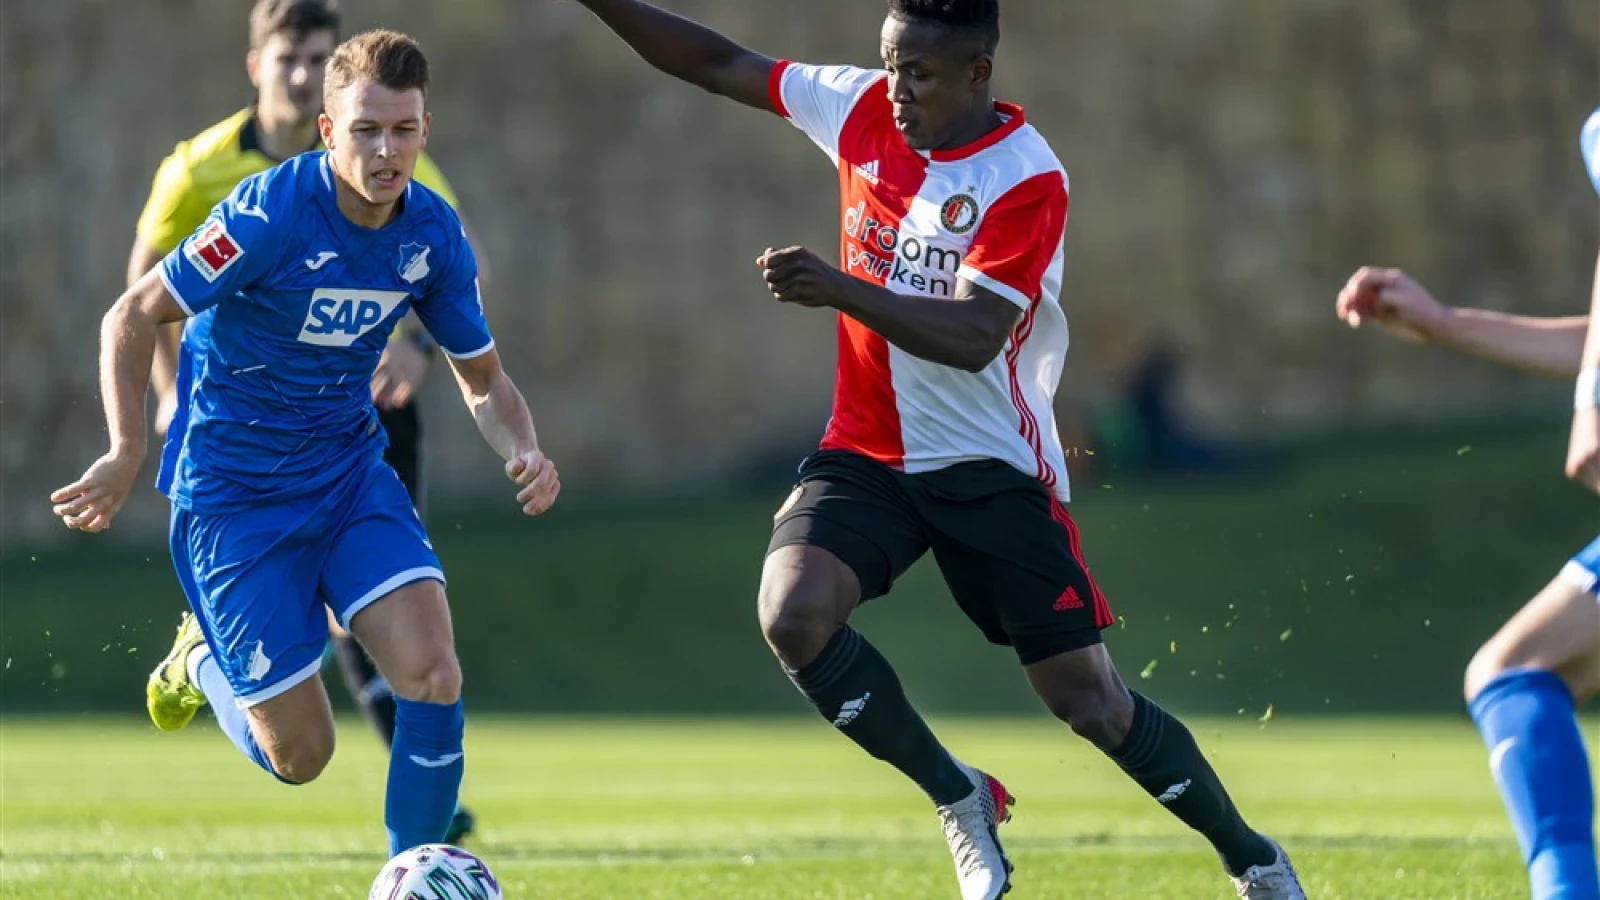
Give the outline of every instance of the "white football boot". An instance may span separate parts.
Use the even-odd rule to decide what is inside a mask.
[[[1306,900],[1306,895],[1293,866],[1284,850],[1277,842],[1267,838],[1268,842],[1273,848],[1277,856],[1271,864],[1251,867],[1240,876],[1231,878],[1238,896],[1244,900]]]
[[[971,795],[953,804],[936,808],[953,857],[963,900],[996,900],[1011,889],[1010,878],[1013,866],[1006,856],[997,836],[997,826],[1009,820],[1015,799],[998,780],[974,768],[958,763],[976,788]]]

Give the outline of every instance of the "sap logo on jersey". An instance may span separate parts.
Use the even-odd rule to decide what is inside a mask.
[[[409,297],[408,292],[333,288],[316,289],[313,294],[304,324],[298,338],[301,342],[319,346],[348,347],[390,316],[397,306]]]

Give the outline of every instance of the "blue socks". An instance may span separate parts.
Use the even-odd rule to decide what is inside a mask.
[[[189,673],[192,681],[199,686],[213,712],[217,724],[244,756],[280,781],[291,784],[276,773],[264,751],[259,747],[250,729],[248,714],[236,704],[233,690],[208,648],[203,645],[191,653],[189,660]]]
[[[457,799],[464,769],[462,744],[464,725],[463,708],[460,700],[448,705],[411,701],[397,697],[385,809],[385,825],[389,836],[391,857],[415,846],[443,841],[457,806]]]
[[[395,699],[394,731],[386,796],[385,821],[392,856],[418,845],[442,842],[455,812],[464,768],[462,747],[464,719],[461,700],[449,705]],[[252,736],[247,712],[236,705],[233,690],[207,648],[195,651],[190,661],[190,675],[205,694],[218,725],[243,755],[277,779],[290,784],[274,771],[269,760]]]
[[[1469,704],[1470,712],[1490,750],[1490,764],[1528,868],[1533,900],[1600,900],[1594,837],[1595,798],[1585,749],[1577,723],[1573,698],[1564,681],[1548,671],[1525,669],[1503,673],[1488,684]]]

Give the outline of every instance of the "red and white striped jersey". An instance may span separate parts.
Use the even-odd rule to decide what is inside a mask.
[[[850,450],[911,473],[935,470],[965,461],[996,459],[1035,476],[1063,502],[1070,498],[1064,456],[1053,418],[1053,398],[1068,347],[1067,323],[1059,301],[1069,186],[1063,166],[1017,105],[997,103],[1004,125],[961,149],[924,152],[910,149],[894,123],[886,73],[845,66],[813,66],[779,62],[770,79],[772,107],[808,135],[838,166],[841,196],[841,267],[852,275],[901,294],[954,299],[957,279],[966,279],[1016,304],[1023,312],[1002,353],[981,372],[972,373],[915,358],[846,315],[838,316],[838,359],[832,414],[821,447]]]

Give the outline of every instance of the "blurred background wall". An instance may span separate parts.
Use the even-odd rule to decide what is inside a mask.
[[[1396,650],[1433,648],[1443,673],[1594,530],[1595,506],[1559,480],[1560,431],[1571,388],[1345,329],[1330,313],[1343,278],[1362,263],[1403,265],[1454,302],[1547,315],[1586,309],[1600,226],[1576,147],[1578,126],[1600,100],[1600,7],[1590,0],[1442,3],[1431,0],[1222,0],[1010,3],[1005,4],[997,92],[1022,104],[1068,166],[1072,187],[1064,297],[1074,338],[1059,399],[1091,555],[1103,547],[1097,573],[1154,619],[1262,603],[1251,591],[1310,593],[1290,568],[1330,564],[1350,531],[1370,555],[1311,577],[1332,586],[1323,615],[1350,601],[1343,578],[1365,565],[1400,580],[1366,598],[1380,609],[1476,592],[1451,641],[1430,630],[1393,634]],[[832,321],[818,311],[777,308],[751,262],[767,245],[837,246],[836,196],[827,160],[789,126],[654,74],[575,4],[556,1],[346,2],[351,25],[399,27],[420,37],[435,63],[433,152],[458,190],[493,267],[489,318],[568,486],[573,525],[484,521],[506,505],[499,469],[441,377],[433,378],[426,410],[435,531],[482,583],[483,621],[464,606],[464,642],[535,615],[525,657],[511,655],[502,679],[540,676],[535,696],[507,689],[495,701],[514,707],[617,696],[592,662],[608,640],[563,629],[560,609],[586,608],[599,624],[643,614],[663,638],[675,623],[727,616],[725,658],[687,648],[673,684],[701,686],[699,709],[736,694],[750,708],[786,693],[755,637],[748,602],[771,507],[826,418],[833,371]],[[95,390],[96,322],[119,290],[134,223],[158,161],[174,144],[247,103],[245,0],[5,3],[0,38],[0,586],[11,684],[47,684],[68,706],[122,703],[104,684],[143,670],[180,604],[164,556],[165,501],[144,486],[107,538],[67,537],[51,519],[44,496],[102,452],[104,428]],[[672,0],[666,4],[773,56],[873,65],[883,7],[863,0]],[[1141,482],[1140,389],[1154,378],[1217,473]],[[1373,663],[1348,647],[1369,609],[1324,635],[1331,664]],[[1261,621],[1253,640],[1290,660],[1309,651],[1276,639],[1294,623]],[[1393,705],[1454,704],[1454,671]],[[1343,495],[1345,532],[1294,531]],[[1192,700],[1232,711],[1238,691],[1213,678]],[[1130,654],[1155,658],[1177,635],[1147,628]],[[1185,502],[1191,517],[1141,531],[1132,522]],[[84,631],[88,610],[111,610],[120,632]],[[587,534],[586,567],[549,548]],[[953,703],[971,678],[930,668]],[[1357,700],[1380,705],[1388,679],[1377,669]],[[1176,541],[1188,569],[1148,565]],[[735,675],[748,663],[762,689],[748,695]],[[1296,680],[1311,705],[1322,677]],[[1304,458],[1312,474],[1272,476]],[[1464,455],[1509,429],[1522,436]],[[1441,628],[1425,610],[1408,628]],[[596,572],[627,568],[626,584]]]

